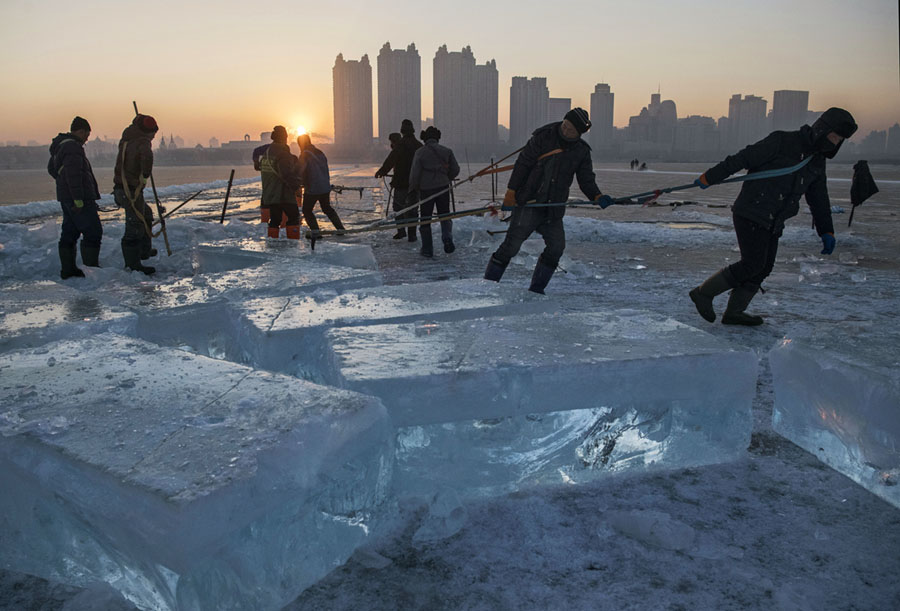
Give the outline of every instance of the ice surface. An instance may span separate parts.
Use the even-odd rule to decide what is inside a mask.
[[[550,298],[530,293],[512,285],[503,285],[478,279],[457,280],[366,288],[338,294],[322,290],[314,294],[252,300],[239,305],[241,317],[240,347],[248,362],[259,368],[285,373],[327,384],[337,383],[331,363],[329,346],[324,333],[332,326],[351,326],[406,322],[421,320],[444,322],[465,320],[482,316],[523,314],[547,311],[558,307],[558,303]]]
[[[278,609],[350,556],[365,537],[383,502],[391,475],[392,439],[385,410],[376,399],[160,347],[141,341],[108,334],[85,340],[65,341],[0,356],[0,482],[0,561],[5,567],[80,586],[105,580],[143,608]]]
[[[305,266],[311,263],[332,265],[374,270],[378,267],[370,246],[361,244],[346,244],[326,240],[318,242],[314,251],[307,240],[261,240],[253,238],[236,238],[198,245],[194,253],[195,263],[199,271],[205,273],[238,269],[258,264],[262,260],[270,260],[274,257],[293,260],[284,264]]]
[[[444,487],[458,490],[462,496],[491,494],[531,484],[581,481],[607,472],[656,466],[686,466],[731,460],[742,454],[749,443],[751,403],[755,394],[757,359],[755,353],[659,315],[630,309],[582,314],[528,315],[443,323],[428,322],[338,328],[328,331],[340,385],[381,398],[399,429],[397,447],[400,494],[429,494]]]
[[[777,432],[895,506],[900,507],[900,379],[900,356],[895,338],[880,336],[849,338],[838,347],[828,342],[782,340],[769,354],[775,393],[773,426]]]
[[[137,323],[137,316],[120,307],[110,307],[92,295],[54,282],[17,283],[7,286],[0,293],[0,350],[4,351],[35,346],[61,339],[92,336],[106,331],[127,335],[134,335]]]

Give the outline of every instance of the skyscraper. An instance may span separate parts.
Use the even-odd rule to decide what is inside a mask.
[[[627,138],[628,142],[646,143],[654,145],[656,152],[670,152],[675,144],[675,134],[677,127],[677,111],[675,102],[671,100],[661,101],[661,93],[651,94],[650,104],[642,109],[639,115],[630,117]]]
[[[512,78],[510,90],[510,141],[513,146],[521,146],[527,141],[534,130],[548,122],[549,89],[547,87],[545,77],[535,77],[530,80],[526,77],[516,76]]]
[[[494,59],[478,67],[470,47],[465,47],[459,52],[448,52],[446,45],[442,45],[437,51],[433,60],[434,124],[442,133],[442,144],[459,149],[458,156],[464,150],[481,154],[490,152],[490,148],[497,144],[497,134],[498,102],[497,98],[498,74]]]
[[[613,125],[614,95],[607,83],[596,84],[594,92],[590,95],[590,118],[593,126],[587,135],[589,143],[596,150],[611,147],[613,139]]]
[[[338,54],[333,70],[333,84],[335,148],[344,151],[363,151],[372,147],[373,129],[372,86],[371,66],[367,55],[363,55],[361,60],[344,61],[342,54]]]
[[[550,97],[548,103],[547,122],[561,121],[567,113],[572,109],[572,102],[571,98],[556,98]]]
[[[729,101],[729,110],[727,126],[728,130],[726,137],[726,148],[736,150],[763,138],[767,132],[767,119],[766,115],[767,101],[759,96],[747,95],[742,98],[741,94],[734,94]]]
[[[795,131],[806,122],[809,95],[808,91],[780,90],[774,92],[772,111],[772,130]]]
[[[421,107],[421,60],[414,43],[409,45],[405,50],[398,49],[392,50],[389,42],[385,42],[377,57],[378,79],[378,138],[385,143],[389,133],[398,132],[403,119],[411,120],[418,134],[422,118]]]

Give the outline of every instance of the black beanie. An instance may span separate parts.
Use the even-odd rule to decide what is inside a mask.
[[[270,136],[273,141],[282,143],[286,143],[288,134],[286,128],[280,125],[276,125],[273,129]]]
[[[441,131],[434,126],[430,126],[424,130],[421,135],[421,138],[423,141],[431,139],[437,140],[439,141],[441,137]]]
[[[570,121],[580,134],[586,133],[591,127],[591,122],[587,111],[579,107],[576,107],[567,112],[563,119]]]
[[[412,121],[408,119],[404,119],[401,123],[400,133],[404,135],[413,135],[415,131]]]
[[[87,120],[79,116],[77,116],[72,120],[70,128],[70,132],[74,132],[80,130],[84,130],[91,131],[91,127]]]
[[[394,144],[398,143],[401,139],[401,134],[396,132],[391,132],[393,133],[390,133],[388,138],[390,143]]]

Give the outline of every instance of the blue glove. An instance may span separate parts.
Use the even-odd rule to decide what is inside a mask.
[[[711,185],[707,181],[705,173],[698,178],[693,182],[694,185],[702,189],[707,189]]]
[[[836,240],[832,233],[826,233],[821,236],[823,244],[823,249],[820,254],[828,255],[832,254],[835,248],[836,244]]]
[[[615,202],[611,196],[607,195],[601,195],[594,199],[594,205],[600,205],[601,209],[605,209],[610,206],[615,204]]]

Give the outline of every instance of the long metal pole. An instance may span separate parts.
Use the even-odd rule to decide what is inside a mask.
[[[227,188],[220,219],[220,224],[224,223],[228,201],[233,180],[235,171],[234,169],[231,169],[230,175]]]

